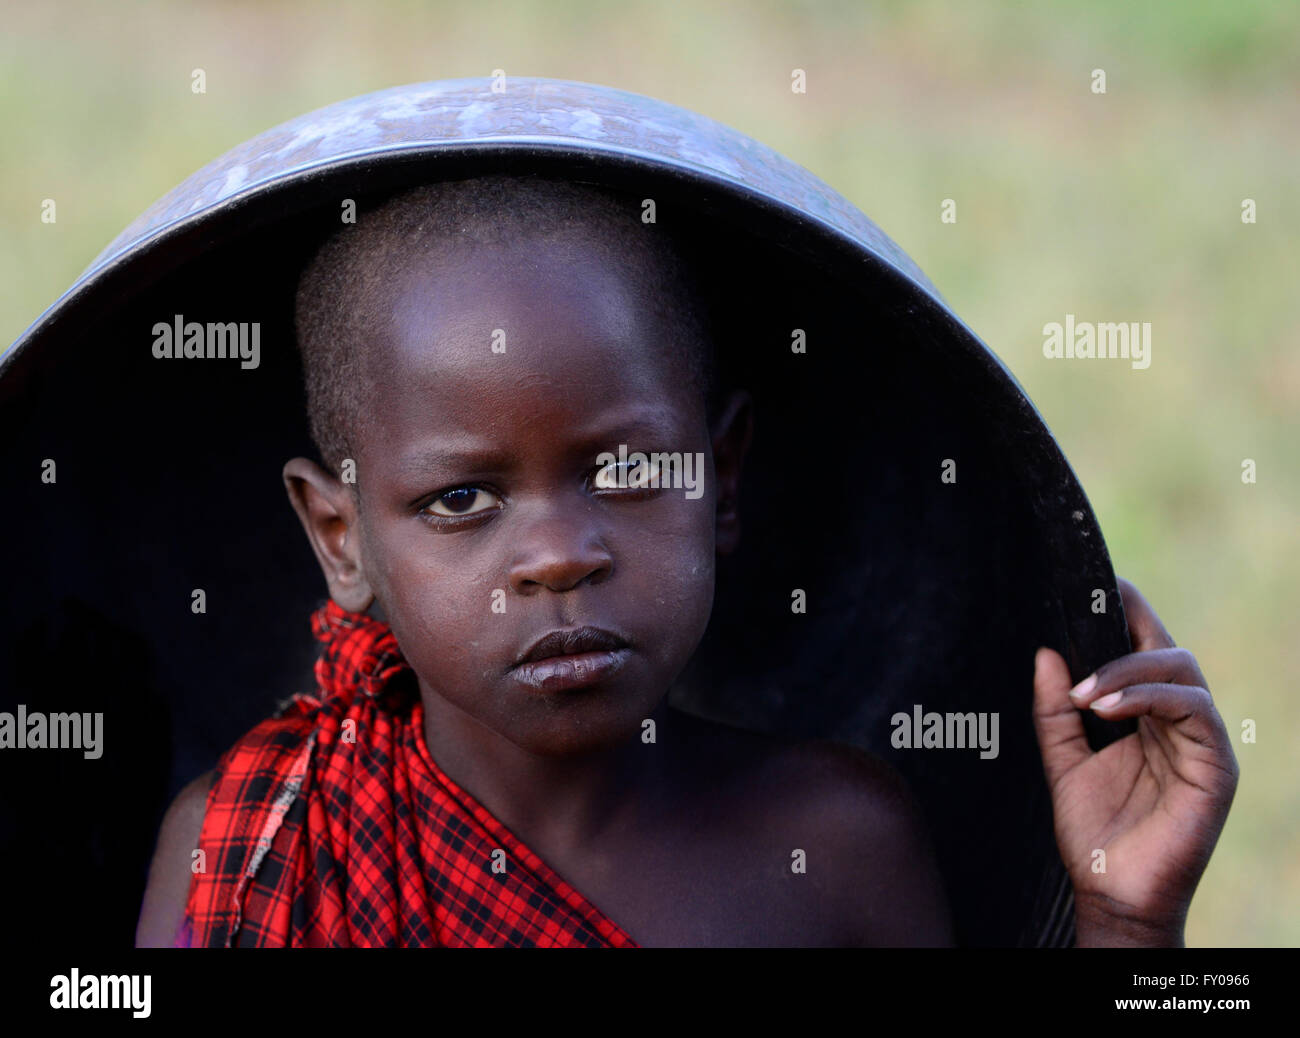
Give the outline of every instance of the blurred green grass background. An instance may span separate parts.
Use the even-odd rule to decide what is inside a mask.
[[[1296,250],[1300,235],[1300,6],[1293,2],[1075,3],[495,3],[250,3],[7,4],[0,44],[1,153],[0,340],[12,342],[129,221],[194,170],[261,130],[330,102],[405,82],[492,74],[556,76],[621,87],[694,109],[757,137],[814,172],[858,205],[920,263],[955,309],[1008,364],[1058,437],[1096,509],[1117,570],[1143,589],[1178,642],[1196,652],[1233,738],[1243,773],[1235,806],[1190,913],[1189,945],[1300,945],[1300,713],[1295,696],[1300,659],[1297,432],[1300,397]],[[1152,322],[1152,366],[1044,359],[1041,327],[1069,313],[1079,320]],[[791,69],[807,70],[808,94],[791,94]],[[957,224],[939,222],[941,199],[957,200]],[[40,223],[41,199],[57,200],[57,224]],[[1106,69],[1107,94],[1090,92],[1091,69]],[[1256,199],[1258,223],[1241,223],[1241,199]],[[1241,483],[1242,459],[1258,462],[1258,484]],[[190,71],[206,69],[207,94],[190,92]],[[1257,721],[1258,743],[1241,743],[1244,718]]]

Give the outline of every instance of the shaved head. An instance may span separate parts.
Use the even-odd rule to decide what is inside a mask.
[[[640,200],[591,185],[526,176],[494,175],[419,187],[398,195],[335,234],[310,261],[299,280],[295,303],[295,328],[305,376],[311,432],[324,463],[337,473],[344,458],[354,457],[354,431],[384,410],[371,396],[374,366],[367,358],[376,345],[393,341],[393,310],[402,294],[418,283],[444,276],[458,264],[492,249],[535,242],[575,250],[622,274],[662,332],[664,354],[676,356],[711,412],[716,393],[713,339],[708,310],[696,286],[695,272],[678,244],[656,225],[642,223]],[[555,248],[538,250],[554,256]]]

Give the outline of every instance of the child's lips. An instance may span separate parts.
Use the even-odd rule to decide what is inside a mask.
[[[549,658],[588,653],[612,651],[627,647],[628,639],[610,630],[592,625],[583,625],[552,630],[536,640],[515,660],[515,667]]]
[[[626,664],[632,651],[626,638],[609,630],[588,625],[582,627],[553,630],[534,642],[517,660],[510,670],[511,676],[531,691],[555,692],[592,686],[610,678]]]
[[[522,664],[512,670],[513,677],[531,690],[542,692],[555,692],[592,686],[606,680],[622,669],[630,657],[632,649],[626,647],[618,649],[595,651],[551,657]]]

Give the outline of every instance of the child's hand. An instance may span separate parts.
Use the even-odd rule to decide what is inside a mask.
[[[1176,646],[1149,604],[1128,580],[1118,581],[1135,651],[1104,664],[1073,691],[1065,660],[1052,649],[1039,648],[1035,662],[1034,720],[1053,803],[1056,839],[1075,891],[1077,945],[1182,946],[1186,911],[1222,828],[1236,788],[1239,771],[1229,738],[1193,654]],[[1088,746],[1079,710],[1090,708],[1106,720],[1138,718],[1138,730],[1095,753]]]

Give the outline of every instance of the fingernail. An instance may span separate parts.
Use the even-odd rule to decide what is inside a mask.
[[[1123,691],[1117,691],[1104,696],[1090,705],[1093,710],[1108,709],[1118,705],[1123,696]]]
[[[1070,693],[1071,697],[1078,698],[1085,696],[1094,689],[1097,683],[1097,675],[1094,673],[1077,685]]]

